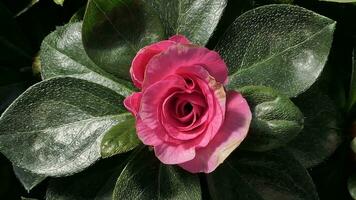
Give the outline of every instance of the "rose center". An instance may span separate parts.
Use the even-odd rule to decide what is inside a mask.
[[[184,105],[184,113],[185,115],[191,113],[193,109],[193,107],[191,103],[188,103]]]

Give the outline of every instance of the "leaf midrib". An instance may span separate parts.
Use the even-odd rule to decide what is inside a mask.
[[[98,10],[102,13],[105,18],[111,25],[116,33],[121,36],[128,45],[134,52],[138,52],[139,49],[134,46],[130,41],[129,43],[129,40],[125,37],[124,36],[116,27],[112,21],[110,20],[109,16],[107,16],[106,12],[102,9],[96,1],[97,0],[90,0],[95,4],[95,8],[96,6]],[[127,7],[127,6],[124,1],[121,1],[121,3]]]
[[[97,121],[102,120],[109,119],[113,119],[117,118],[121,116],[127,116],[131,115],[130,113],[126,112],[124,113],[113,115],[109,115],[97,117],[92,117],[87,119],[81,120],[80,120],[73,122],[62,124],[58,126],[49,127],[49,128],[35,130],[29,131],[18,131],[10,133],[5,134],[1,134],[1,131],[0,133],[0,137],[10,135],[22,134],[27,133],[45,132],[54,129],[56,129],[75,124],[83,123],[88,122],[95,120]]]
[[[271,60],[278,56],[279,56],[289,51],[299,47],[299,46],[304,44],[313,39],[317,36],[323,32],[336,24],[336,22],[333,22],[312,35],[305,40],[287,48],[284,50],[265,59],[252,65],[248,67],[245,67],[241,69],[237,69],[234,73],[230,74],[229,77],[235,76],[239,76],[237,75],[240,74],[246,71],[257,68],[262,64]]]
[[[86,73],[88,73],[92,72],[93,73],[104,79],[107,79],[111,81],[120,87],[125,89],[127,93],[132,93],[133,91],[126,86],[120,83],[113,77],[109,74],[103,70],[94,63],[91,64],[99,71],[95,71],[86,66],[86,65],[79,60],[79,61],[75,59],[69,55],[65,52],[54,46],[50,43],[45,40],[42,42],[47,45],[49,47],[63,55],[70,59],[76,63],[80,65],[89,71],[91,71]],[[74,73],[79,75],[81,74],[85,74],[83,73]],[[69,75],[64,75],[67,76],[71,76]],[[122,94],[118,93],[121,95],[124,95]],[[42,70],[45,69],[44,67]],[[73,73],[72,75],[74,75]],[[117,92],[116,90],[115,92]]]

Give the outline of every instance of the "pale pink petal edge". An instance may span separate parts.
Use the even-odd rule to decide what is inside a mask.
[[[200,172],[209,173],[215,170],[235,149],[239,146],[246,136],[248,132],[252,116],[249,106],[245,99],[238,92],[232,91],[227,92],[227,104],[225,120],[223,125],[221,129],[208,145],[205,148],[197,149],[195,158],[193,160],[180,164],[181,167],[188,171],[192,173],[196,173]]]

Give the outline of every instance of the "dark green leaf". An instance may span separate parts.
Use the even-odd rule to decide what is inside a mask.
[[[351,147],[352,151],[356,154],[356,136],[351,142]],[[354,126],[355,126],[355,125],[354,124]]]
[[[245,152],[238,155],[233,155],[220,167],[212,173],[207,176],[208,184],[212,199],[220,200],[221,199],[228,200],[232,199],[245,200],[317,200],[318,198],[314,185],[308,173],[289,152],[282,149],[261,153]]]
[[[350,155],[349,142],[347,141],[341,145],[333,155],[324,162],[314,167],[310,171],[313,181],[317,188],[320,200],[333,200],[342,199],[344,200],[351,199],[349,193],[347,189],[347,180],[350,174],[350,171],[345,169],[348,169],[350,165]]]
[[[13,166],[14,172],[16,176],[21,183],[27,191],[28,192],[43,181],[46,177],[45,176],[37,175],[15,166]]]
[[[349,192],[353,199],[356,199],[356,174],[354,174],[349,178],[348,183],[348,188]]]
[[[122,155],[114,157],[100,161],[96,164],[90,168],[80,173],[73,176],[62,178],[52,179],[49,184],[46,195],[46,200],[111,200],[116,181],[126,163],[126,155]]]
[[[230,81],[228,87],[234,89],[247,85],[262,85],[271,87],[291,97],[296,96],[310,87],[316,80],[322,71],[327,59],[331,45],[335,22],[327,18],[313,12],[300,7],[280,4],[281,5],[273,5],[263,6],[245,13],[236,19],[219,42],[216,49],[226,61],[229,67]]]
[[[147,151],[147,148],[142,148],[142,150],[135,153],[119,177],[115,186],[113,199],[118,200],[124,199],[127,200],[135,199],[146,200],[171,199],[190,200],[201,199],[201,193],[199,179],[197,175],[190,174],[179,167],[161,164],[155,157],[152,152]]]
[[[105,158],[110,157],[114,155],[127,152],[133,149],[141,143],[136,134],[135,121],[136,120],[132,117],[125,121],[113,127],[107,132],[103,138],[101,145],[101,156]]]
[[[81,33],[81,23],[73,23],[59,28],[54,32],[47,36],[42,43],[41,50],[41,72],[43,79],[46,79],[59,76],[68,76],[87,80],[102,85],[111,89],[124,96],[126,96],[132,93],[132,89],[127,82],[119,79],[103,70],[92,62],[85,53],[82,42]]]
[[[351,73],[350,90],[349,97],[348,108],[349,112],[356,104],[356,46],[353,52],[353,63]]]
[[[100,67],[115,76],[129,80],[129,69],[133,58],[140,49],[148,44],[158,41],[164,38],[164,30],[159,18],[148,5],[144,1],[138,0],[89,0],[83,22],[83,41],[85,49],[90,58]]]
[[[81,22],[83,20],[85,11],[85,7],[80,8],[77,12],[74,13],[74,14],[70,19],[69,23]]]
[[[252,111],[253,116],[249,132],[247,137],[243,142],[241,147],[248,150],[257,151],[265,151],[280,147],[295,138],[299,132],[303,129],[303,124],[304,118],[301,112],[288,97],[277,92],[270,88],[262,86],[247,86],[239,89],[239,90],[247,101]]]
[[[27,11],[33,6],[39,2],[39,0],[27,0],[26,3],[26,5],[22,8],[18,12],[14,17],[18,17]],[[24,4],[24,1],[23,2]]]
[[[356,0],[319,0],[322,1],[328,2],[343,3],[356,3]]]
[[[61,77],[46,80],[31,87],[15,101],[3,114],[0,119],[0,151],[17,166],[25,169],[33,173],[49,176],[60,176],[72,174],[82,170],[95,162],[100,156],[100,146],[101,140],[105,132],[115,125],[123,121],[130,115],[123,106],[123,101],[124,97],[105,87],[83,80],[67,77]]]
[[[63,6],[64,0],[52,0],[57,4]]]
[[[288,144],[288,148],[303,165],[303,166],[308,168],[317,165],[331,155],[342,142],[342,132],[340,122],[340,114],[336,107],[327,95],[325,95],[318,90],[317,85],[315,85],[309,90],[298,97],[294,102],[300,109],[303,113],[305,117],[304,128],[298,136]]]
[[[28,83],[24,82],[18,82],[20,83],[15,83],[7,85],[0,86],[0,113],[6,109],[20,94],[26,90],[29,85]]]
[[[227,0],[174,0],[176,1],[168,0],[148,0],[158,12],[163,23],[168,37],[176,34],[180,34],[184,35],[188,38],[194,43],[204,46],[206,44],[213,33],[218,23],[227,4]]]

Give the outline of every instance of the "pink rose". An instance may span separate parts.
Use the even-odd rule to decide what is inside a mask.
[[[233,150],[237,148],[246,136],[251,120],[251,113],[247,102],[238,92],[232,91],[226,92],[223,85],[227,83],[227,66],[217,53],[206,48],[191,45],[184,36],[176,36],[169,40],[156,43],[144,48],[137,53],[130,70],[134,83],[143,90],[133,94],[125,99],[124,103],[126,107],[136,118],[136,125],[137,135],[144,144],[152,146],[158,159],[165,164],[177,164],[188,171],[193,173],[202,172],[209,173],[216,169],[218,165],[222,163]]]
[[[142,83],[144,79],[144,74],[148,63],[151,59],[153,57],[158,54],[167,49],[171,46],[179,43],[184,44],[188,44],[190,43],[185,37],[178,35],[172,37],[167,40],[162,41],[152,44],[141,49],[137,54],[133,60],[132,65],[130,71],[131,77],[134,84],[137,88],[141,88],[142,87]]]

